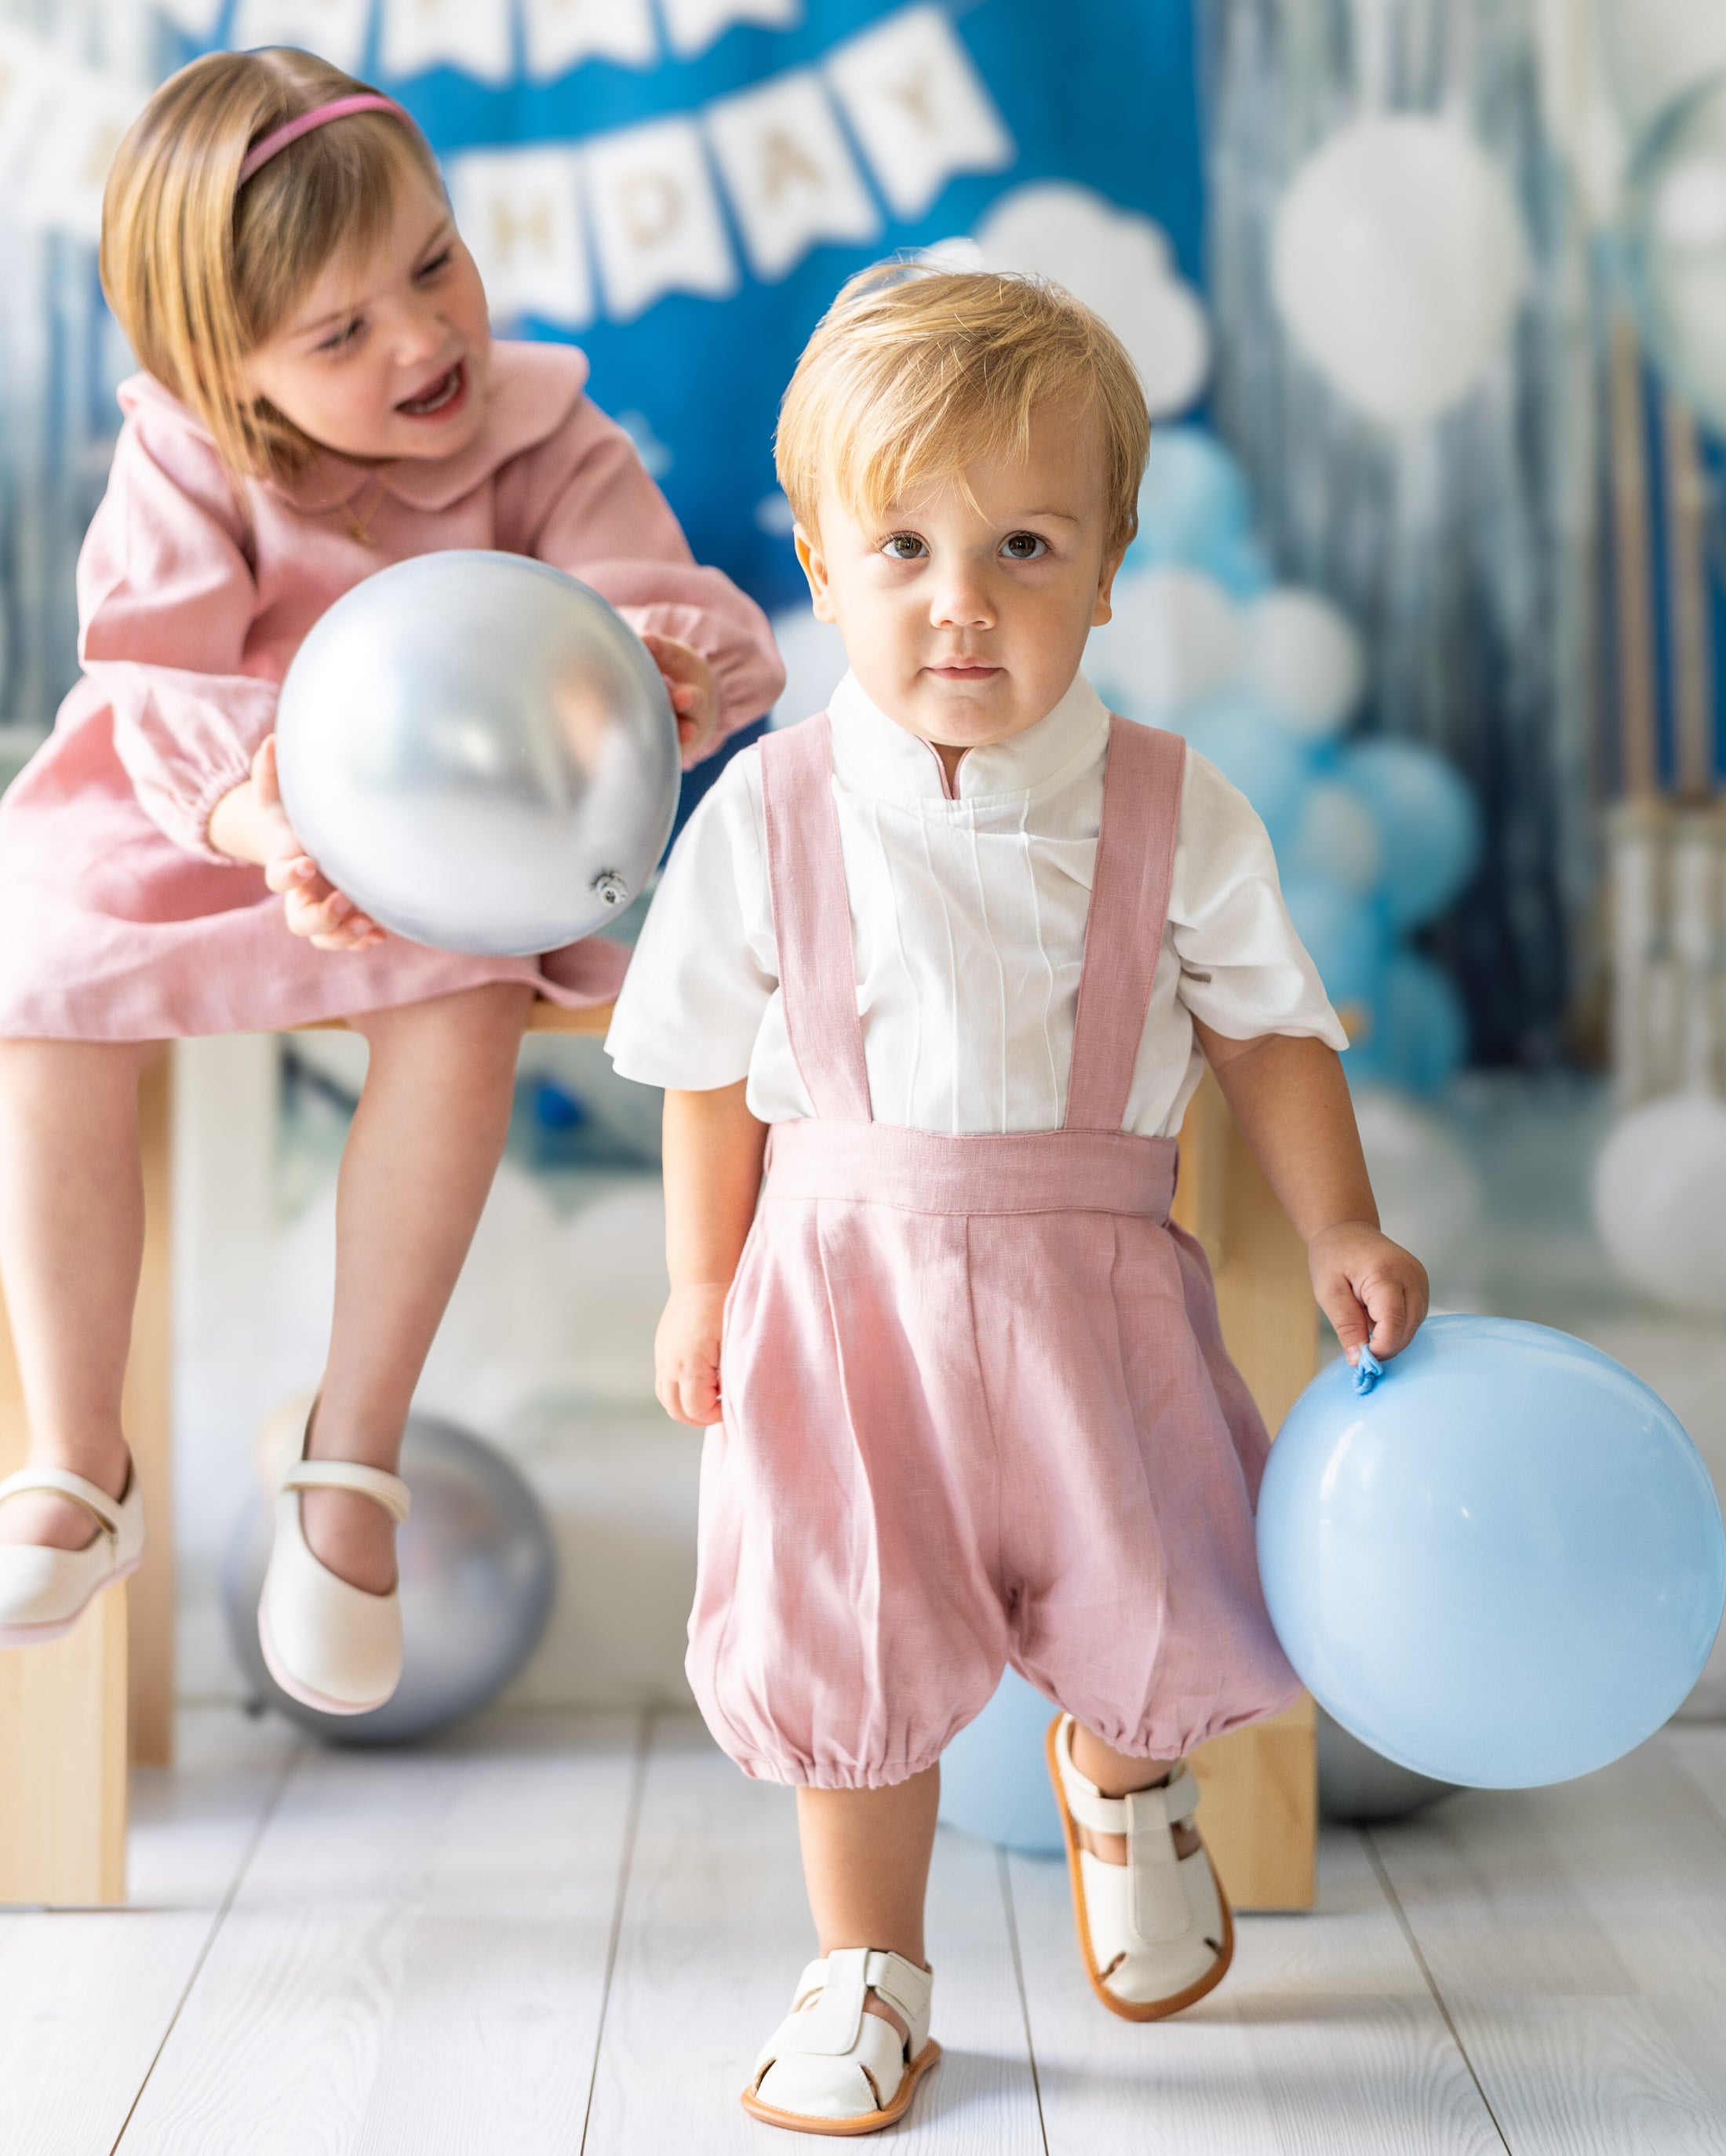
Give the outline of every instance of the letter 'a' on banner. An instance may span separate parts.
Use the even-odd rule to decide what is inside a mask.
[[[593,293],[580,224],[579,157],[573,149],[549,148],[463,154],[449,160],[447,168],[456,222],[478,265],[493,319],[506,322],[530,316],[574,330],[587,326],[594,312]]]
[[[269,45],[295,46],[314,54],[349,73],[356,73],[362,64],[369,23],[370,0],[239,0],[227,41],[233,49],[245,50]]]
[[[629,321],[667,292],[683,291],[716,298],[729,296],[737,287],[738,277],[701,132],[692,120],[676,117],[590,139],[582,151],[589,211],[607,315],[613,321]]]
[[[670,44],[676,56],[686,59],[703,51],[733,23],[749,23],[778,28],[793,27],[803,18],[803,0],[660,0]]]
[[[753,270],[763,282],[781,279],[819,241],[868,243],[880,237],[882,223],[817,74],[799,70],[709,106],[705,114],[709,136]]]
[[[917,6],[898,13],[838,48],[826,59],[825,73],[890,206],[901,220],[915,221],[931,208],[950,178],[960,173],[998,171],[1012,162],[1016,147],[973,63],[943,13],[933,6]]]
[[[651,67],[660,59],[659,39],[649,0],[522,0],[521,11],[527,72],[536,81],[554,80],[590,59],[603,59],[635,67]]]
[[[407,78],[439,65],[456,68],[479,80],[503,85],[515,74],[511,0],[383,0],[379,59],[383,74],[390,78]]]

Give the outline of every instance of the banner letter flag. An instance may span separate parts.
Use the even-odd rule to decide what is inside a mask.
[[[33,144],[22,198],[16,205],[23,222],[95,242],[100,236],[103,193],[108,171],[123,136],[146,101],[145,90],[116,77],[66,68],[54,70],[50,80],[48,111]]]
[[[683,59],[701,53],[733,23],[751,23],[775,28],[790,28],[803,19],[802,0],[660,0],[674,53]]]
[[[817,75],[799,70],[707,107],[705,116],[712,146],[754,274],[765,282],[781,279],[820,240],[869,243],[879,237],[882,223]]]
[[[666,292],[679,290],[714,297],[730,296],[739,280],[701,133],[693,121],[676,117],[592,139],[584,146],[584,173],[606,312],[614,321],[630,321]]]
[[[515,74],[510,0],[383,0],[379,64],[385,76],[405,78],[442,64],[455,68],[483,81],[506,84]]]
[[[871,167],[876,182],[898,218],[908,221],[920,218],[932,206],[950,178],[959,173],[996,171],[1011,163],[1016,148],[972,62],[944,15],[933,6],[917,6],[895,15],[836,49],[826,62],[827,76]]]
[[[54,73],[45,45],[27,33],[0,24],[0,176],[11,191],[18,177],[17,168],[43,111]]]
[[[584,326],[594,313],[592,284],[579,215],[579,157],[573,150],[550,148],[470,153],[451,158],[447,167],[456,221],[479,268],[493,318],[502,322],[531,315],[571,329]]]
[[[660,58],[658,37],[648,0],[521,0],[527,71],[535,80],[554,80],[590,58],[603,58],[635,67],[652,66]]]
[[[369,18],[369,0],[240,0],[227,40],[233,49],[245,50],[271,45],[294,46],[312,53],[349,73],[356,72],[362,64]]]
[[[222,11],[223,0],[156,0],[159,11],[174,27],[191,37],[203,38],[213,37]]]

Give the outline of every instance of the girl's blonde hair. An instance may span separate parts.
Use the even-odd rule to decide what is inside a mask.
[[[441,194],[444,183],[429,147],[412,125],[384,112],[365,112],[314,129],[272,158],[240,189],[239,166],[253,142],[305,111],[369,87],[306,52],[285,49],[206,55],[180,71],[159,89],[123,139],[105,183],[100,261],[106,299],[141,365],[198,414],[232,472],[241,476],[287,478],[306,467],[317,446],[281,413],[248,392],[242,372],[248,357],[274,334],[339,248],[376,246],[388,228],[402,179],[417,174]]]
[[[1102,319],[1055,284],[1004,272],[943,272],[892,262],[860,271],[845,285],[804,351],[783,400],[775,439],[777,473],[799,525],[813,535],[819,494],[830,480],[849,509],[873,519],[918,481],[962,475],[966,466],[984,455],[1027,454],[1033,413],[1047,406],[1073,407],[1094,415],[1102,437],[1111,552],[1126,547],[1137,531],[1137,495],[1149,446],[1149,419],[1143,392],[1127,351]]]

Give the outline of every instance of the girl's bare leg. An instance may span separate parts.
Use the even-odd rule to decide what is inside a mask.
[[[370,1066],[342,1164],[338,1188],[336,1286],[331,1348],[310,1446],[311,1455],[395,1469],[412,1396],[482,1210],[507,1132],[519,1042],[532,998],[525,986],[497,983],[354,1019],[371,1045]],[[388,1517],[372,1502],[346,1491],[306,1491],[301,1511],[307,1539],[317,1558],[341,1577],[369,1592],[386,1593],[395,1583],[394,1532]]]
[[[70,1470],[118,1498],[126,1486],[128,1460],[120,1409],[143,1243],[144,1211],[137,1113],[138,1079],[156,1045],[10,1040],[0,1042],[0,1267],[28,1424],[30,1465]],[[0,1541],[75,1549],[90,1543],[97,1531],[90,1513],[68,1499],[31,1493],[0,1505]]]
[[[891,1950],[920,1967],[925,1966],[924,1905],[939,1794],[938,1766],[894,1786],[873,1790],[798,1790],[799,1825],[807,1888],[822,1955],[850,1947]],[[907,2035],[902,2018],[871,1992],[866,2005]]]

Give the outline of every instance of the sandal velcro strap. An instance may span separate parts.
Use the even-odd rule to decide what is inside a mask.
[[[0,1502],[25,1493],[56,1494],[69,1498],[92,1514],[106,1533],[117,1537],[121,1526],[121,1504],[90,1481],[70,1471],[50,1467],[24,1468],[0,1482]]]
[[[388,1512],[396,1524],[403,1524],[408,1517],[411,1501],[408,1485],[398,1476],[381,1470],[356,1463],[302,1459],[290,1467],[280,1486],[284,1491],[323,1488],[345,1490],[369,1497]]]
[[[1172,1830],[1176,1814],[1168,1799],[1179,1794],[1179,1784],[1133,1794],[1123,1800],[1128,1814],[1128,1922],[1133,1933],[1148,1944],[1179,1937],[1190,1928],[1191,1913]]]
[[[799,2001],[819,1991],[815,2002],[796,2014],[794,2031],[780,2048],[816,2056],[844,2056],[854,2049],[861,2030],[866,1994],[872,1989],[915,2030],[927,2015],[932,1982],[931,1974],[894,1953],[879,1949],[840,1949],[809,1965],[799,1986]]]

